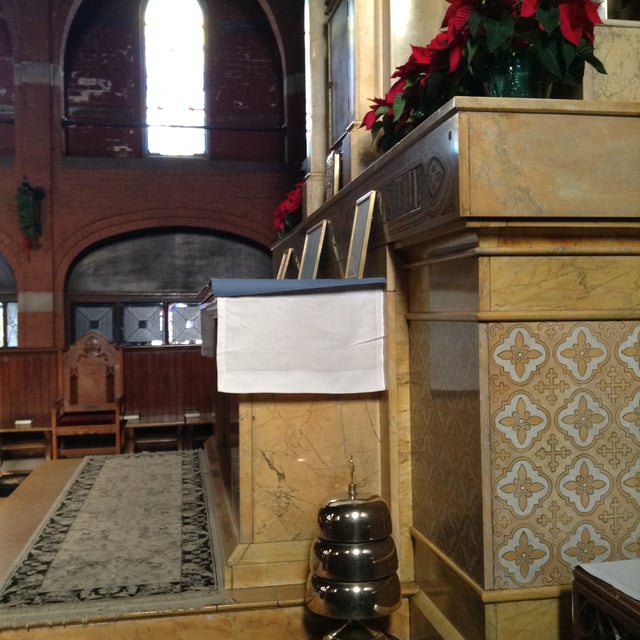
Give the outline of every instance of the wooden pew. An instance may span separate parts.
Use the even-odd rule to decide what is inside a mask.
[[[51,409],[55,403],[57,395],[57,349],[23,349],[17,348],[0,350],[0,463],[3,459],[21,457],[42,457],[48,460],[51,456]]]
[[[215,416],[215,360],[202,356],[198,346],[167,346],[163,347],[123,347],[124,402],[123,415],[138,415],[138,421],[125,420],[125,448],[130,451],[153,447],[174,448],[199,446],[213,431]],[[9,457],[51,457],[51,425],[52,411],[60,393],[57,385],[58,349],[19,349],[0,350],[0,460]],[[30,420],[29,428],[17,428],[15,420]]]
[[[214,422],[213,401],[215,385],[215,362],[210,358],[203,357],[199,346],[159,346],[155,347],[124,347],[124,381],[125,393],[124,424],[126,449],[130,452],[145,449],[179,449],[197,446],[206,435],[212,435]]]

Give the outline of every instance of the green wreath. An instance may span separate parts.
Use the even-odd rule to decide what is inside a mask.
[[[44,198],[45,194],[44,189],[37,187],[32,187],[25,179],[17,189],[16,194],[16,202],[18,210],[18,219],[20,228],[24,236],[30,243],[38,240],[42,234],[41,221],[41,202]]]

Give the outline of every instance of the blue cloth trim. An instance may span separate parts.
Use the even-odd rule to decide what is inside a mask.
[[[385,283],[385,278],[343,279],[257,279],[211,278],[211,289],[214,297],[239,297],[317,292],[318,293],[365,288],[381,288]]]

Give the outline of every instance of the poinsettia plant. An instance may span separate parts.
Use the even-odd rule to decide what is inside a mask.
[[[302,194],[304,181],[299,181],[291,191],[287,192],[286,196],[279,204],[274,212],[274,227],[279,237],[283,237],[286,233],[292,229],[301,221],[302,215]]]
[[[413,46],[411,55],[405,64],[397,68],[392,77],[396,80],[383,99],[375,98],[361,124],[372,132],[381,151],[389,148],[454,95],[487,95],[486,83],[498,68],[511,65],[516,58],[524,59],[554,82],[577,86],[582,80],[585,64],[591,64],[599,73],[606,73],[604,66],[594,53],[594,27],[601,22],[598,11],[599,2],[591,0],[446,0],[449,4],[439,33],[425,47]]]

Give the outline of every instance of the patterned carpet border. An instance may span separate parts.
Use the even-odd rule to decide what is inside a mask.
[[[117,456],[91,456],[84,459],[65,490],[14,564],[0,588],[0,629],[58,624],[82,623],[124,617],[134,614],[186,611],[231,602],[220,588],[223,575],[215,557],[220,557],[216,537],[216,527],[207,480],[207,463],[202,450],[193,451],[128,454]],[[97,584],[89,588],[52,589],[45,586],[47,575],[105,466],[111,459],[124,461],[128,457],[146,461],[154,456],[181,456],[181,564],[178,578],[151,583],[135,580],[120,584]],[[124,545],[127,532],[122,532]],[[122,490],[119,495],[124,496],[127,492]]]

